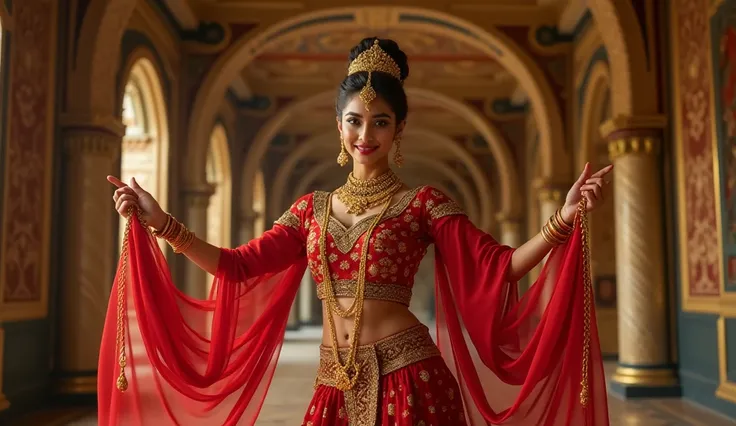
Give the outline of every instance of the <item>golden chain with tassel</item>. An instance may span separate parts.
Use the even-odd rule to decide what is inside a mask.
[[[388,197],[380,213],[376,215],[365,234],[361,254],[355,296],[353,303],[349,309],[345,310],[341,308],[337,300],[333,283],[331,278],[327,256],[326,238],[332,207],[332,192],[327,197],[323,221],[321,225],[319,241],[320,259],[322,265],[323,281],[322,285],[326,294],[326,304],[333,354],[337,368],[336,374],[336,388],[342,391],[351,390],[357,382],[360,373],[361,365],[355,361],[360,334],[361,320],[365,295],[365,282],[367,255],[371,236],[375,228],[384,216],[390,205],[392,197]],[[333,313],[345,318],[354,316],[353,335],[347,359],[344,364],[340,360],[335,323]]]
[[[127,358],[125,350],[125,324],[124,320],[126,305],[125,293],[129,251],[129,237],[132,219],[133,214],[140,215],[140,210],[131,207],[128,211],[121,251],[122,265],[118,279],[117,298],[117,320],[116,324],[117,332],[116,341],[117,345],[118,361],[120,372],[116,382],[117,389],[121,392],[125,392],[128,388],[128,382],[125,373],[125,368],[127,364]]]
[[[592,285],[590,262],[590,237],[587,216],[587,199],[583,197],[578,206],[578,220],[580,220],[582,239],[584,286],[584,331],[581,381],[580,404],[585,407],[589,404],[589,389],[588,376],[590,351],[591,331]]]

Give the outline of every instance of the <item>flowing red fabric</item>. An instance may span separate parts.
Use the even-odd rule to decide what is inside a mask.
[[[609,425],[605,379],[595,319],[594,303],[590,300],[590,351],[588,359],[588,373],[589,401],[585,407],[580,402],[585,323],[583,249],[583,234],[578,220],[573,235],[566,243],[552,250],[538,279],[520,299],[516,282],[508,282],[506,277],[514,250],[499,244],[489,235],[477,229],[463,216],[447,216],[434,226],[436,278],[437,342],[445,360],[459,381],[470,425],[603,426]]]
[[[172,282],[165,259],[154,238],[135,217],[129,221],[129,233],[113,287],[100,352],[98,385],[99,425],[255,425],[276,365],[291,307],[306,268],[305,236],[292,228],[277,225],[257,239],[234,250],[223,249],[209,300],[201,301],[185,296]],[[431,233],[436,246],[437,341],[446,363],[459,382],[469,425],[608,426],[607,398],[593,305],[590,309],[590,338],[588,366],[589,403],[585,406],[580,404],[585,313],[582,233],[579,222],[570,241],[552,251],[537,282],[519,299],[516,284],[505,279],[514,250],[502,245],[473,226],[466,216],[457,214],[434,220]],[[124,284],[125,306],[120,312],[124,327],[128,388],[124,393],[115,388],[119,372],[116,336],[118,321],[118,289]]]
[[[236,250],[223,249],[209,300],[196,300],[179,291],[173,283],[165,259],[154,238],[134,215],[129,222],[129,232],[111,294],[102,340],[98,370],[99,425],[253,425],[266,395],[278,358],[290,310],[306,267],[301,237],[289,228],[276,226],[262,237]],[[129,385],[124,393],[115,388],[119,371],[116,338],[118,310],[117,299],[120,282],[125,284],[125,307],[123,314],[127,360],[126,375]],[[265,262],[256,253],[278,254]]]

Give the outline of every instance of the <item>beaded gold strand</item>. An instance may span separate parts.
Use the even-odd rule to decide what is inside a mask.
[[[137,215],[141,212],[133,207],[128,208],[128,215],[125,227],[121,251],[121,269],[118,277],[117,300],[116,337],[116,341],[118,358],[117,360],[120,370],[119,375],[116,381],[116,386],[119,391],[124,393],[128,388],[128,382],[125,373],[125,368],[127,365],[127,358],[125,348],[125,326],[124,317],[126,306],[125,294],[126,286],[126,277],[128,265],[129,251],[129,237],[133,213]]]
[[[580,222],[582,234],[584,289],[584,316],[582,368],[581,377],[581,384],[580,401],[582,406],[587,407],[589,400],[589,385],[588,381],[589,371],[589,364],[591,333],[591,320],[592,294],[593,296],[590,262],[590,239],[589,228],[587,218],[587,200],[584,196],[579,203],[578,207],[577,218]]]
[[[387,200],[382,210],[374,219],[365,234],[361,249],[361,253],[355,298],[349,310],[344,310],[339,306],[335,294],[334,286],[331,277],[326,252],[326,238],[332,207],[332,194],[328,194],[323,222],[321,227],[319,241],[320,259],[322,263],[323,286],[325,290],[328,313],[328,319],[333,353],[338,370],[336,374],[336,388],[342,391],[350,390],[355,386],[360,372],[360,366],[356,364],[356,355],[360,332],[360,325],[365,295],[365,276],[368,247],[372,233],[387,211],[392,197]],[[347,360],[344,365],[340,360],[335,323],[332,312],[344,318],[354,315],[353,335]]]

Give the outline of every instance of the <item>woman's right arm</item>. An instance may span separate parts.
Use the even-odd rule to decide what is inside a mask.
[[[237,275],[229,278],[239,280],[283,270],[305,254],[306,233],[302,226],[308,203],[306,196],[294,203],[294,204],[276,223],[273,228],[265,232],[262,236],[234,249],[217,247],[195,236],[192,242],[182,252],[186,257],[208,273],[215,275],[223,261],[232,267],[226,268],[230,271],[236,270]],[[136,207],[140,210],[142,219],[155,230],[162,231],[167,227],[167,222],[171,221],[175,227],[183,226],[164,212],[153,197],[139,186],[133,178],[130,187],[115,177],[108,176],[108,180],[118,187],[113,198],[116,204],[116,209],[123,217],[127,217],[129,207]]]

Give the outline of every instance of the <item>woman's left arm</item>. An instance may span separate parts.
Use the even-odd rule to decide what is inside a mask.
[[[581,175],[568,192],[565,203],[559,212],[564,226],[572,227],[580,200],[584,197],[588,200],[586,206],[589,213],[600,205],[603,200],[603,187],[607,184],[605,177],[613,168],[612,164],[591,175],[589,162],[587,163]],[[557,244],[545,238],[544,234],[540,232],[515,250],[512,256],[508,279],[513,282],[522,278],[545,258],[545,257]]]

